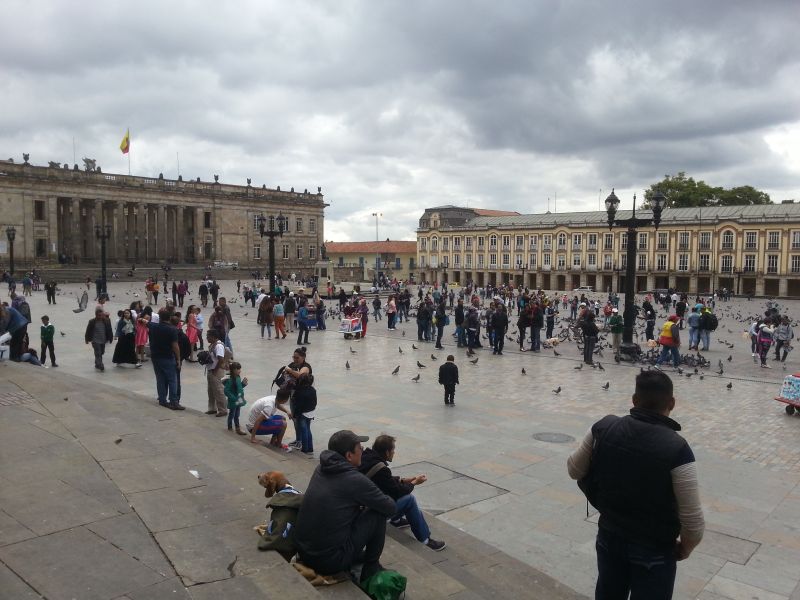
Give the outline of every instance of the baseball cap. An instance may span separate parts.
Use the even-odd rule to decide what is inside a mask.
[[[328,444],[328,449],[336,452],[344,456],[347,452],[351,452],[356,444],[365,442],[369,440],[369,436],[360,436],[349,430],[341,430],[334,433],[330,438]]]

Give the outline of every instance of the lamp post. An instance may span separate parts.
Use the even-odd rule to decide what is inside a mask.
[[[379,219],[382,215],[382,213],[376,212],[371,215],[375,217],[376,237],[376,248],[375,267],[375,271],[374,282],[376,287],[378,287],[379,280],[380,260],[379,237],[378,227],[379,225]]]
[[[98,298],[103,297],[107,297],[107,289],[106,285],[107,281],[107,269],[106,242],[110,239],[112,232],[112,228],[110,224],[104,225],[106,226],[95,225],[95,235],[101,244],[101,284],[100,289],[98,292]]]
[[[636,218],[636,196],[633,197],[633,215],[627,219],[616,219],[616,215],[620,202],[612,188],[612,193],[605,199],[609,229],[614,226],[627,227],[627,232],[625,298],[623,340],[620,346],[620,358],[631,361],[635,359],[640,352],[639,346],[633,342],[633,333],[637,310],[634,301],[636,268],[637,234],[638,228],[653,225],[657,229],[660,223],[662,211],[666,203],[666,198],[659,190],[651,197],[653,218]]]
[[[16,234],[16,230],[13,226],[9,226],[6,231],[7,238],[9,242],[9,251],[10,271],[10,275],[14,275],[14,243]]]
[[[258,227],[261,238],[267,236],[269,240],[269,276],[270,286],[269,293],[274,294],[276,285],[275,274],[275,238],[279,236],[281,237],[286,229],[286,224],[288,219],[280,213],[277,217],[272,217],[268,219],[263,215],[258,216]]]
[[[527,263],[523,263],[521,259],[517,261],[517,269],[521,269],[522,273],[522,283],[521,287],[523,290],[528,288],[525,284],[525,273],[528,268],[528,264]]]

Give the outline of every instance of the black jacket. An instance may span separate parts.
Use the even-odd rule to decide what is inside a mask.
[[[454,311],[455,323],[456,326],[461,326],[465,319],[465,313],[463,304],[456,306]]]
[[[610,415],[597,422],[592,428],[594,446],[588,478],[595,488],[595,507],[600,511],[599,526],[635,543],[658,549],[672,547],[680,532],[680,523],[672,485],[671,470],[695,459],[686,441],[679,435],[680,425],[670,418],[648,410],[632,408],[629,416],[621,417]]]
[[[391,470],[387,464],[385,464],[385,459],[372,449],[369,448],[363,451],[361,465],[358,470],[366,475],[376,464],[383,462],[385,466],[374,474],[371,479],[381,491],[395,500],[411,493],[414,488],[414,484],[401,482],[399,477],[392,475]]]
[[[88,343],[92,341],[94,334],[94,329],[97,318],[89,319],[85,333],[85,342]],[[105,321],[106,339],[107,343],[112,343],[114,338],[111,324],[109,319],[102,319]]]
[[[341,455],[334,451],[326,450],[320,454],[320,463],[315,470],[304,496],[295,529],[295,540],[301,559],[305,557],[333,562],[344,553],[350,539],[353,523],[364,507],[389,517],[396,513],[396,503],[381,491]]]
[[[448,361],[440,366],[439,371],[439,383],[443,385],[452,385],[459,384],[459,379],[458,368],[454,362]]]
[[[509,322],[507,314],[503,311],[498,311],[493,314],[491,320],[491,328],[502,335],[504,335],[508,328]]]

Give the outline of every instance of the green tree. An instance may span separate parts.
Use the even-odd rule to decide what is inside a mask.
[[[661,181],[652,185],[645,192],[644,208],[650,208],[652,196],[656,191],[660,191],[667,197],[667,207],[679,208],[690,207],[725,206],[769,204],[773,203],[767,193],[757,190],[751,186],[739,186],[727,190],[721,187],[713,187],[702,181],[697,181],[691,177],[687,177],[685,172],[680,172],[674,176],[668,175]]]

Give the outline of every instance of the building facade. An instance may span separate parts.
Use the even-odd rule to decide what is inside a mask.
[[[9,251],[5,230],[12,225],[17,230],[14,245],[15,262],[21,266],[94,263],[100,261],[100,243],[95,233],[96,227],[110,227],[110,237],[107,242],[107,255],[109,263],[128,264],[206,264],[216,261],[237,262],[241,265],[265,270],[268,258],[268,240],[259,236],[258,217],[262,214],[270,220],[280,214],[288,218],[287,231],[276,240],[276,269],[280,272],[312,273],[324,232],[324,199],[319,188],[317,193],[287,191],[236,185],[209,182],[140,177],[58,167],[53,162],[49,168],[0,160],[0,261],[7,264]]]
[[[598,291],[624,290],[626,262],[627,230],[617,227],[609,230],[605,212],[486,215],[484,211],[451,206],[426,209],[420,220],[417,235],[417,258],[419,274],[426,281],[473,282],[479,286],[504,284],[558,291],[570,291],[581,286],[592,286]],[[775,296],[800,296],[800,203],[789,202],[772,205],[664,209],[658,230],[651,226],[638,230],[635,290],[641,291],[672,287],[691,294],[726,288],[736,293]],[[631,216],[631,211],[620,210],[616,217],[622,220]],[[652,212],[641,210],[636,214],[648,218]]]
[[[418,275],[416,271],[417,249],[417,243],[413,241],[396,241],[387,240],[371,242],[326,242],[326,249],[327,255],[332,264],[336,281],[371,281],[375,280],[376,264],[378,265],[378,274],[382,273],[388,279],[409,280]]]

